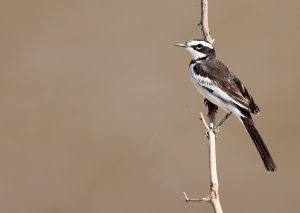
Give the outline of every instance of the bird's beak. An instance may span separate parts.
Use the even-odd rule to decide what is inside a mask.
[[[186,48],[188,46],[186,44],[178,43],[176,44],[175,45],[175,46],[182,47]]]

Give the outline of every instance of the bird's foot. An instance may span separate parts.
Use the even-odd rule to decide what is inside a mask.
[[[220,127],[215,127],[217,128],[213,128],[205,131],[205,134],[208,139],[209,139],[209,132],[212,131],[213,131],[214,134],[216,139],[217,139],[217,137],[220,131]]]
[[[228,112],[230,113],[227,113],[223,119],[221,121],[214,129],[214,131],[215,131],[219,132],[221,128],[221,126],[228,118],[232,113],[233,112]]]
[[[230,112],[229,114],[228,112],[218,125],[215,126],[217,127],[211,128],[210,129],[206,131],[206,135],[209,139],[209,131],[213,131],[215,135],[216,138],[216,140],[221,129],[222,124],[223,124],[232,113]]]

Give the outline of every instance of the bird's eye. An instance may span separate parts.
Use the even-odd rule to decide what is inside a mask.
[[[200,49],[204,47],[200,44],[199,44],[195,47],[198,49]]]

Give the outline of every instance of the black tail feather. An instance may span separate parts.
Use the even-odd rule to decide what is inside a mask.
[[[263,161],[265,166],[268,171],[274,171],[276,170],[276,166],[274,162],[268,149],[259,133],[255,127],[252,119],[247,117],[241,117],[241,119],[246,128],[254,143]]]

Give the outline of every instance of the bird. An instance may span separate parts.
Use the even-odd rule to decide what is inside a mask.
[[[267,170],[273,172],[277,169],[276,165],[263,139],[254,124],[251,114],[257,115],[260,111],[253,98],[247,89],[242,83],[227,67],[224,63],[217,59],[215,49],[211,43],[202,39],[195,39],[182,43],[175,44],[175,46],[186,48],[185,49],[192,54],[192,59],[189,65],[188,73],[191,80],[198,91],[203,97],[212,103],[221,108],[227,113],[227,117],[232,113],[239,119],[246,129],[255,145],[260,155]]]

